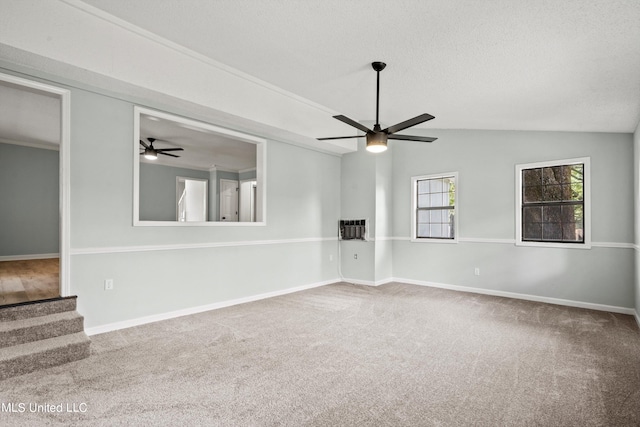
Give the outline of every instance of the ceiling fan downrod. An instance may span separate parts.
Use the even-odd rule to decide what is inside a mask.
[[[377,61],[372,63],[372,68],[376,71],[377,75],[376,98],[376,122],[374,126],[374,131],[380,131],[379,116],[379,103],[380,81],[380,72],[386,67],[386,63]]]
[[[376,122],[372,130],[358,122],[343,115],[335,115],[334,118],[361,131],[365,135],[355,135],[332,137],[316,138],[319,140],[326,140],[345,139],[366,137],[366,149],[371,152],[378,153],[385,151],[387,148],[387,139],[411,141],[432,142],[438,138],[408,135],[396,135],[396,133],[434,118],[435,117],[427,113],[422,114],[405,121],[398,123],[383,130],[380,125],[379,120],[379,102],[380,80],[380,73],[387,65],[383,62],[376,61],[371,63],[372,67],[377,72],[376,99]]]

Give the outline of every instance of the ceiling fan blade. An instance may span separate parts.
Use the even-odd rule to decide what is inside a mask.
[[[388,135],[388,139],[401,140],[414,141],[427,142],[429,143],[434,141],[438,138],[430,137],[415,136],[407,135]]]
[[[352,126],[366,133],[373,132],[365,126],[343,115],[336,115],[338,116],[333,116],[334,118]]]
[[[174,157],[179,158],[180,156],[175,155],[166,153],[159,151],[157,151],[157,153],[162,155]]]
[[[181,148],[168,148],[164,149],[164,148],[162,149],[156,149],[157,152],[175,151],[182,151],[185,149]]]
[[[142,140],[140,140],[140,142],[144,147],[148,149],[150,148],[148,144],[147,144]]]
[[[358,138],[366,136],[364,135],[354,135],[356,136],[351,136],[333,137],[329,137],[317,138],[317,140],[330,140],[341,139]]]
[[[383,131],[388,134],[392,134],[405,129],[427,121],[435,118],[432,115],[425,113],[408,120],[389,127]]]

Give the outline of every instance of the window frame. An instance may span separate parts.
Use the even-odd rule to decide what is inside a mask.
[[[215,124],[182,116],[172,113],[135,105],[133,105],[133,121],[134,125],[132,150],[133,160],[133,227],[140,227],[261,227],[267,225],[267,139],[231,129],[221,127]],[[256,203],[256,221],[249,222],[231,221],[217,221],[191,222],[148,220],[140,219],[140,150],[139,146],[141,118],[143,116],[153,117],[170,122],[174,125],[202,131],[208,133],[238,140],[256,145],[256,180],[258,184]],[[208,190],[216,189],[214,185],[210,182]],[[211,167],[210,172],[216,169]]]
[[[548,161],[515,165],[515,244],[519,246],[545,247],[554,248],[591,249],[591,178],[590,157],[581,157],[568,159]],[[522,235],[522,210],[523,206],[522,193],[523,180],[522,179],[522,171],[528,169],[544,168],[558,166],[567,166],[581,164],[583,165],[583,242],[567,242],[535,241],[523,240]]]
[[[415,176],[411,178],[411,242],[430,243],[458,243],[459,235],[459,212],[458,205],[459,179],[458,172],[448,172],[444,173],[432,174],[427,175]],[[454,221],[453,228],[454,238],[423,237],[417,237],[417,213],[418,209],[417,204],[418,196],[417,198],[418,181],[433,179],[440,179],[443,178],[453,178],[455,183],[454,200],[454,204],[453,208],[454,214]]]

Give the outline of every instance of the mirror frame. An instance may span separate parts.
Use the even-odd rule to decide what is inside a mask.
[[[208,123],[184,117],[139,106],[134,106],[133,164],[133,226],[206,227],[249,227],[266,225],[266,151],[267,139],[247,134]],[[206,131],[257,145],[256,146],[256,179],[257,183],[256,206],[256,222],[228,222],[222,221],[190,222],[168,221],[154,221],[140,220],[139,215],[140,207],[139,203],[140,167],[139,143],[140,137],[140,118],[143,114],[174,122],[188,126],[202,129]]]

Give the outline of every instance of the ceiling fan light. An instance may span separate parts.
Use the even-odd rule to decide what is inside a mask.
[[[375,133],[368,133],[366,137],[366,150],[373,153],[379,153],[383,152],[387,150],[387,134],[383,132],[379,132]]]
[[[149,160],[156,160],[157,158],[157,153],[155,150],[151,150],[147,148],[146,148],[144,152],[144,157]]]

